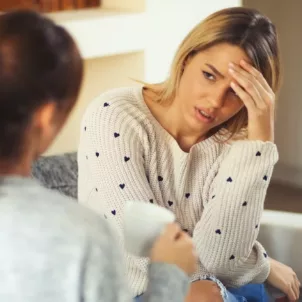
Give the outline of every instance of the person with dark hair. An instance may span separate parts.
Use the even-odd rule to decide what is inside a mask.
[[[125,281],[122,261],[114,234],[107,221],[68,198],[55,192],[45,189],[30,177],[32,162],[47,149],[63,125],[75,103],[80,89],[83,73],[83,61],[76,45],[67,31],[47,18],[31,11],[14,11],[0,16],[0,247],[0,301],[19,302],[39,302],[48,301],[73,302],[77,301],[98,302],[124,302],[132,300]],[[183,301],[187,292],[189,282],[188,275],[194,271],[196,266],[196,258],[192,241],[176,224],[170,224],[164,231],[152,249],[149,270],[150,283],[145,300],[150,302]]]
[[[130,200],[157,204],[172,211],[184,230],[193,237],[199,257],[199,267],[192,278],[192,283],[187,302],[213,301],[213,288],[220,289],[224,300],[235,298],[239,301],[267,301],[263,282],[267,281],[287,294],[291,301],[298,298],[300,283],[292,269],[270,258],[265,249],[257,240],[266,193],[278,155],[277,147],[274,143],[274,123],[276,94],[280,85],[280,54],[276,29],[270,20],[258,11],[242,7],[234,7],[215,12],[200,23],[184,38],[175,55],[169,75],[163,83],[145,84],[141,87],[121,88],[103,94],[90,104],[83,118],[78,156],[79,168],[79,200],[97,212],[106,215],[119,230],[121,247],[124,240],[122,223],[125,204]],[[134,257],[124,250],[131,288],[137,297],[144,294],[148,280],[146,269],[149,259]],[[206,292],[210,293],[210,298],[206,298]]]

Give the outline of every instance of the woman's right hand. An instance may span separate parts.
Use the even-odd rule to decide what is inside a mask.
[[[151,252],[151,262],[161,262],[171,264],[173,264],[177,266],[189,275],[194,273],[197,268],[197,257],[193,243],[192,239],[184,232],[181,229],[177,224],[173,223],[168,225],[161,236],[157,240],[154,245]]]
[[[267,280],[270,284],[280,290],[287,295],[289,301],[295,301],[299,299],[300,293],[300,287],[301,285],[295,272],[289,267],[271,258],[269,258],[270,264],[271,270],[270,268],[270,273]]]
[[[230,68],[229,70],[236,82],[232,81],[231,86],[235,92],[243,102],[247,109],[248,113],[248,136],[249,140],[271,141],[272,143],[274,140],[274,129],[275,95],[273,91],[261,73],[255,68],[247,62],[242,60],[239,66],[230,62]]]

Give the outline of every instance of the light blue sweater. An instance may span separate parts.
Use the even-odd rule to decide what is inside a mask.
[[[126,276],[123,265],[123,259],[115,241],[115,236],[106,221],[79,205],[73,200],[42,187],[34,179],[13,177],[0,179],[0,301],[21,302],[93,302],[117,302],[132,301],[126,282]],[[145,298],[148,302],[184,301],[188,286],[188,277],[175,266],[157,263],[149,266],[149,285]]]

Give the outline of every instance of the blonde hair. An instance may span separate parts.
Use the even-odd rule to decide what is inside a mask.
[[[238,46],[245,51],[255,68],[260,71],[274,92],[277,93],[280,86],[280,55],[278,39],[275,27],[269,19],[255,10],[241,7],[235,7],[218,11],[209,16],[195,27],[186,37],[182,42],[179,47],[172,63],[169,77],[163,83],[149,84],[145,84],[145,88],[150,90],[156,94],[154,101],[164,104],[170,102],[175,98],[180,81],[184,68],[186,62],[200,52],[220,43],[228,43]],[[212,130],[208,133],[208,136],[224,133],[229,133],[227,140],[245,132],[248,121],[247,111],[245,107],[228,121]]]

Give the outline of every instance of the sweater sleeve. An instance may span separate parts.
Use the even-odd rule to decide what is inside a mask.
[[[86,113],[83,120],[81,132],[81,137],[78,154],[79,172],[79,200],[108,220],[114,227],[118,235],[120,247],[124,250],[123,218],[124,206],[127,201],[151,202],[156,200],[147,179],[144,164],[144,153],[143,144],[148,146],[148,137],[142,125],[143,121],[132,115],[132,106],[126,102],[115,104],[113,99],[109,98],[104,95],[97,106],[92,106]],[[127,261],[127,276],[131,285],[134,296],[141,294],[145,291],[147,283],[147,277],[148,259],[133,256],[125,252],[125,257]]]
[[[277,147],[272,143],[256,141],[237,141],[227,148],[211,171],[205,184],[203,197],[204,203],[204,210],[201,218],[194,229],[193,236],[200,259],[201,264],[209,273],[213,274],[227,286],[240,286],[251,282],[262,283],[267,279],[270,268],[266,252],[260,243],[256,241],[258,235],[260,220],[262,215],[266,193],[274,166],[278,159]]]
[[[189,279],[187,275],[181,270],[174,265],[162,263],[152,263],[149,267],[149,282],[147,290],[144,296],[144,302],[167,302],[165,301],[181,302],[185,301],[185,298],[188,292],[189,286]]]

